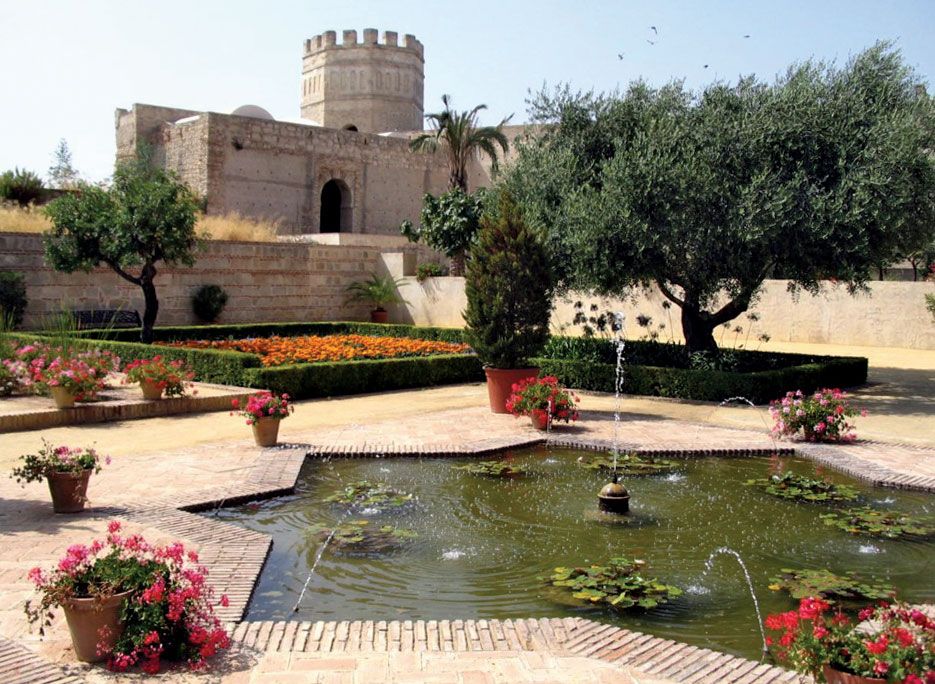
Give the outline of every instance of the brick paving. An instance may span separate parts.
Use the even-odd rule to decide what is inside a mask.
[[[236,646],[218,662],[214,674],[201,676],[173,669],[166,678],[180,681],[212,679],[228,682],[547,682],[778,682],[795,680],[789,672],[732,656],[581,619],[477,621],[380,622],[241,622],[270,545],[270,538],[211,518],[212,507],[290,492],[306,454],[468,454],[543,441],[607,449],[615,435],[620,448],[677,455],[770,453],[782,447],[882,484],[931,490],[935,482],[935,450],[875,443],[838,446],[773,443],[764,433],[635,415],[626,415],[618,427],[606,413],[585,413],[580,422],[547,435],[509,416],[497,416],[478,406],[454,410],[425,411],[399,419],[290,432],[286,422],[282,435],[290,444],[261,450],[240,440],[162,452],[148,448],[121,457],[91,480],[89,510],[78,516],[53,515],[44,483],[21,487],[2,477],[0,486],[0,681],[111,681],[124,678],[74,663],[63,618],[58,617],[44,641],[30,631],[21,608],[32,592],[25,575],[33,565],[52,565],[70,544],[103,535],[108,520],[117,518],[154,541],[178,539],[199,550],[218,589],[231,595],[231,605],[221,615],[232,627]],[[138,422],[141,445],[160,436],[147,432],[147,421]]]

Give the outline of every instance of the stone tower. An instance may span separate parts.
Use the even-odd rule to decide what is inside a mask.
[[[334,31],[328,31],[305,41],[303,58],[301,116],[327,127],[378,133],[382,132],[423,130],[424,46],[412,35],[406,34],[400,46],[397,32],[385,31],[379,43],[377,29],[363,29],[363,42],[358,43],[357,30],[345,30],[340,45]]]

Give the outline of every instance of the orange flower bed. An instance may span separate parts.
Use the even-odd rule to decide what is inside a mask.
[[[331,335],[327,336],[272,337],[235,340],[194,340],[169,343],[169,346],[237,351],[259,355],[264,366],[277,366],[286,364],[342,361],[467,353],[470,349],[468,344],[406,338],[366,336],[362,335]]]

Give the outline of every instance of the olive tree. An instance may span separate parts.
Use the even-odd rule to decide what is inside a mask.
[[[776,275],[790,280],[790,289],[816,293],[825,278],[845,282],[852,292],[863,288],[876,265],[892,262],[907,244],[926,244],[935,230],[935,131],[932,102],[914,73],[887,44],[878,44],[840,67],[810,61],[794,66],[770,85],[748,76],[734,85],[715,83],[696,94],[677,82],[657,89],[636,82],[623,94],[600,95],[573,93],[566,88],[538,95],[531,104],[534,121],[549,124],[541,134],[520,146],[518,158],[505,182],[522,205],[529,221],[545,233],[562,286],[620,296],[633,286],[654,286],[681,311],[682,329],[689,351],[716,351],[713,329],[743,314],[755,300],[765,278]]]
[[[195,228],[198,203],[192,192],[172,175],[141,162],[119,165],[110,188],[82,184],[75,193],[62,196],[50,204],[47,210],[54,226],[45,235],[45,258],[54,269],[65,272],[90,271],[104,263],[121,277],[142,288],[145,304],[140,341],[151,343],[159,306],[155,283],[157,263],[193,265],[198,241]]]

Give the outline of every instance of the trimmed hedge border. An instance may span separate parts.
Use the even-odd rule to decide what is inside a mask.
[[[624,367],[623,392],[632,395],[644,395],[717,402],[733,397],[744,397],[757,404],[763,404],[783,396],[786,391],[798,389],[808,393],[822,387],[847,387],[864,384],[867,378],[868,360],[862,357],[824,357],[821,361],[773,370],[744,373],[634,365]],[[615,368],[613,364],[545,358],[537,358],[530,361],[540,368],[542,374],[556,376],[563,385],[579,389],[614,393]]]
[[[226,350],[198,349],[95,338],[89,332],[104,333],[111,337],[125,337],[126,330],[115,331],[84,331],[75,342],[78,347],[108,350],[127,360],[134,358],[148,358],[158,354],[169,360],[180,359],[189,364],[199,381],[284,392],[296,399],[366,393],[408,388],[479,381],[484,377],[481,363],[474,354],[449,354],[441,355],[263,367],[259,355]],[[441,339],[430,335],[457,333],[458,339],[445,341],[460,341],[460,331],[440,328],[418,328],[411,326],[388,326],[377,324],[343,324],[294,324],[293,334],[333,334],[338,333],[381,334],[385,336],[427,339]],[[17,333],[8,335],[20,343],[46,339],[42,334]],[[211,326],[212,331],[222,328],[253,331],[255,337],[265,326]],[[178,330],[199,332],[186,339],[204,339],[207,327],[178,328]],[[281,324],[270,324],[270,328],[277,327],[282,331]],[[426,330],[426,338],[419,335]],[[165,335],[156,337],[165,341]]]
[[[280,323],[229,324],[202,326],[171,326],[154,328],[155,342],[209,339],[239,339],[255,337],[314,335],[353,334],[376,336],[410,338],[458,343],[464,341],[462,329],[421,326],[402,324],[382,324],[363,322],[286,322]],[[99,329],[79,331],[75,333],[79,337],[129,342],[139,341],[140,328],[120,329]]]
[[[158,354],[169,360],[182,360],[192,368],[198,381],[237,386],[245,386],[246,370],[261,367],[260,356],[235,351],[204,349],[194,349],[109,340],[108,339],[74,339],[75,346],[86,349],[100,349],[113,352],[125,361],[135,358],[150,358]],[[50,341],[43,334],[17,333],[8,334],[22,344],[36,341]]]
[[[483,380],[482,366],[475,355],[445,355],[262,367],[259,356],[242,352],[162,346],[159,341],[308,335],[355,334],[463,342],[462,329],[354,322],[292,322],[230,325],[157,327],[155,345],[136,343],[139,333],[137,329],[79,331],[78,345],[110,350],[125,359],[162,355],[168,359],[182,359],[191,366],[200,381],[289,392],[296,399],[353,394]],[[625,366],[624,391],[629,394],[718,402],[730,397],[744,397],[759,405],[780,397],[788,390],[812,391],[821,387],[848,387],[866,383],[868,362],[864,357],[835,357],[737,350],[735,354],[744,372],[688,369],[683,366],[683,346],[627,341],[627,358],[651,362]],[[615,367],[608,355],[607,341],[556,337],[547,345],[546,354],[567,352],[585,360],[540,357],[532,360],[545,374],[556,375],[565,386],[586,390],[614,392]],[[41,334],[11,333],[20,341],[42,338]],[[653,360],[673,362],[673,366],[650,365]]]
[[[248,386],[267,388],[275,392],[286,392],[297,398],[304,398],[366,393],[435,385],[481,381],[484,376],[480,361],[475,355],[457,354],[422,357],[414,357],[291,365],[248,369],[245,376],[249,379]]]

